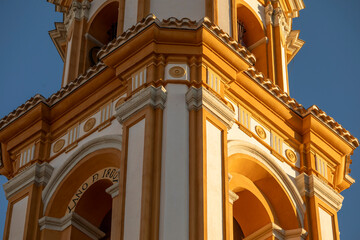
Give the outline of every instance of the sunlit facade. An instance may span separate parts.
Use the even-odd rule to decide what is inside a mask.
[[[40,95],[36,95],[0,121],[0,173],[9,179],[4,188],[8,202],[4,239],[42,239],[181,240],[287,240],[340,240],[337,213],[341,208],[343,199],[340,192],[350,187],[354,180],[350,175],[351,154],[359,144],[358,140],[332,118],[315,105],[306,109],[290,96],[287,66],[304,44],[299,37],[300,31],[292,29],[292,21],[305,6],[301,0],[85,0],[49,0],[64,17],[49,34],[64,63],[62,88],[47,99]]]

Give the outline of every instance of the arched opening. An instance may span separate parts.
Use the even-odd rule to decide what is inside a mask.
[[[87,51],[86,67],[85,69],[94,65],[98,62],[97,54],[101,47],[105,45],[117,37],[117,30],[119,2],[111,2],[101,9],[96,15],[90,23],[88,32],[85,35],[87,42],[86,53]]]
[[[246,237],[245,236],[240,225],[235,218],[234,216],[233,218],[233,240],[242,240]]]
[[[277,225],[286,230],[296,229],[301,227],[297,214],[296,208],[282,185],[271,172],[271,171],[254,158],[243,154],[233,154],[229,159],[229,172],[232,177],[229,184],[229,189],[237,194],[238,198],[233,204],[233,215],[234,219],[233,228],[233,232],[234,240],[246,238],[264,227],[273,224]]]
[[[76,206],[75,212],[82,217],[99,229],[106,234],[102,239],[106,240],[110,239],[111,231],[112,204],[112,199],[110,195],[106,193],[106,189],[112,185],[111,181],[107,179],[98,181],[92,185],[84,192]]]
[[[257,69],[267,75],[266,40],[266,36],[265,29],[263,23],[256,14],[252,8],[247,6],[244,4],[238,4],[236,9],[237,21],[237,36],[238,42],[247,48],[251,52],[254,54],[257,60],[255,66]]]
[[[259,21],[252,11],[244,5],[240,4],[237,7],[237,23],[238,37],[238,41],[247,47],[250,47],[257,42],[262,39],[265,35],[264,29],[261,22],[259,22]]]

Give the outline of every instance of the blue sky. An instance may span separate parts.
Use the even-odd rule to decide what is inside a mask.
[[[333,0],[305,0],[306,9],[300,12],[300,17],[295,20],[293,28],[301,30],[300,38],[306,41],[305,45],[289,65],[290,95],[306,107],[315,104],[341,124],[355,136],[360,137],[359,121],[360,117],[360,81],[359,77],[360,63],[360,12],[360,0],[337,1]],[[0,0],[0,30],[2,34],[0,38],[1,53],[0,62],[0,118],[6,115],[37,93],[47,97],[60,88],[63,63],[48,35],[48,31],[54,29],[54,21],[62,21],[62,16],[55,12],[53,5],[48,3],[44,0]],[[342,208],[339,213],[339,224],[342,239],[356,239],[360,232],[357,222],[360,211],[360,185],[356,182],[350,189],[341,192],[345,198]],[[351,176],[360,182],[360,149],[354,151]],[[0,236],[2,236],[7,205],[2,188],[0,191]],[[7,180],[0,175],[0,186]]]

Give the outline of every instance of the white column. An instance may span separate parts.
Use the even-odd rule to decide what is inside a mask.
[[[139,239],[140,233],[141,211],[142,178],[143,172],[143,162],[145,126],[145,121],[144,119],[139,122],[131,127],[128,134],[128,141],[127,174],[126,187],[125,206],[124,229],[124,239]]]
[[[166,108],[164,109],[163,130],[161,181],[160,225],[160,239],[165,240],[169,239],[176,240],[184,240],[188,239],[189,233],[189,169],[189,115],[184,97],[188,88],[186,85],[174,84],[169,84],[166,86],[167,96]]]

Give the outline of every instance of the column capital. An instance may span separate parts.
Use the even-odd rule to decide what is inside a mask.
[[[237,200],[239,199],[239,196],[234,192],[230,190],[229,191],[229,202],[232,204]]]
[[[6,195],[6,198],[9,199],[13,196],[18,192],[30,185],[33,184],[45,186],[48,182],[50,178],[53,171],[53,167],[49,164],[48,163],[44,163],[40,164],[36,163],[27,168],[21,173],[16,176],[3,185],[4,190]]]
[[[144,108],[144,107],[149,106],[153,107],[154,109],[158,108],[163,109],[165,108],[165,104],[167,97],[167,93],[165,88],[161,86],[156,88],[154,86],[150,86],[141,90],[135,94],[128,100],[116,108],[116,116],[118,120],[121,124],[127,120],[130,116]]]
[[[213,114],[226,125],[229,130],[234,122],[235,112],[231,109],[222,101],[216,96],[208,90],[203,87],[197,88],[191,86],[186,94],[186,102],[188,106],[189,111],[193,110],[197,111],[203,107]]]
[[[119,195],[119,183],[117,183],[119,182],[115,183],[109,187],[105,190],[107,194],[108,192],[109,196],[110,194],[112,198],[114,198]]]
[[[64,21],[67,31],[68,30],[70,26],[75,19],[78,20],[84,19],[82,18],[88,19],[89,15],[89,10],[91,6],[91,3],[87,0],[80,2],[76,0],[74,1],[73,1],[68,12],[65,14]]]
[[[339,211],[341,208],[344,197],[316,176],[312,174],[312,175],[309,176],[305,173],[303,173],[296,177],[296,184],[301,196],[306,196],[311,197],[315,196],[317,197],[334,209],[334,210]]]

